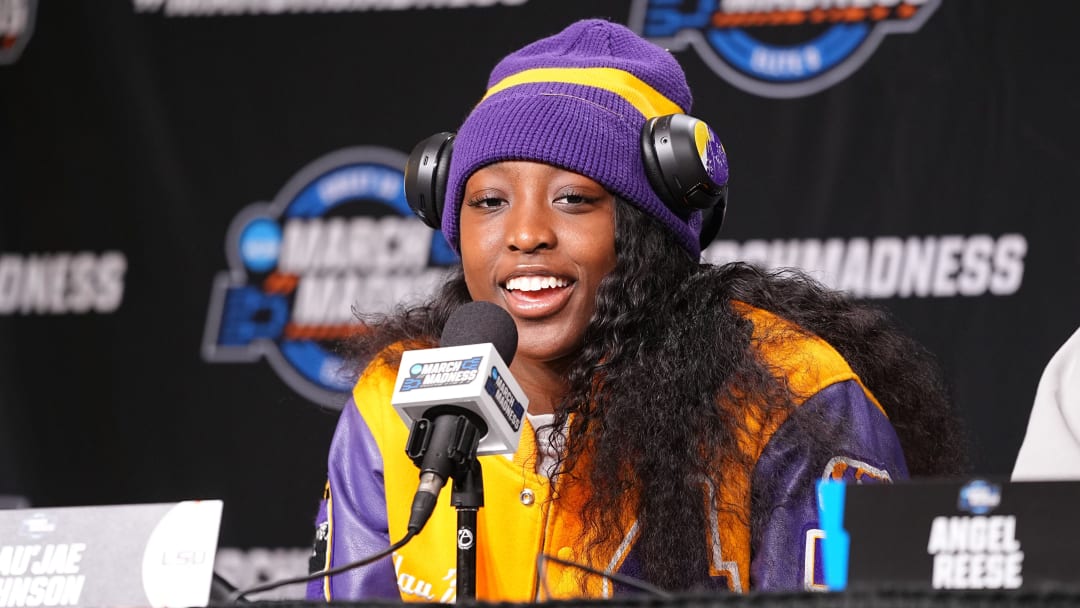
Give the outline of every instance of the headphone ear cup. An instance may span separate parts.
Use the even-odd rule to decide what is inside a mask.
[[[655,191],[673,211],[684,214],[697,210],[711,208],[722,202],[726,193],[727,174],[727,162],[723,148],[706,123],[685,114],[672,114],[648,119],[642,131],[642,153],[647,175]]]
[[[428,226],[437,230],[441,229],[442,214],[449,172],[451,154],[455,133],[441,132],[426,138],[413,148],[405,167],[404,184],[406,199],[413,212]]]

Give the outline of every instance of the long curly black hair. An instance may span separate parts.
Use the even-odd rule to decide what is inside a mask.
[[[752,324],[731,305],[737,301],[768,310],[832,344],[879,400],[897,432],[912,476],[954,475],[966,469],[966,446],[935,360],[917,342],[900,332],[884,310],[831,291],[799,271],[767,272],[740,262],[719,266],[698,263],[677,244],[670,232],[636,208],[621,201],[616,205],[616,268],[599,284],[595,309],[580,350],[569,369],[568,390],[555,411],[554,427],[566,429],[566,443],[556,484],[585,482],[590,489],[582,516],[592,552],[602,556],[624,538],[618,521],[628,495],[637,497],[633,507],[639,529],[636,544],[648,581],[667,589],[688,590],[707,584],[709,569],[703,478],[722,488],[723,471],[735,466],[749,472],[755,463],[737,445],[744,418],[717,405],[752,401],[764,406],[763,417],[789,412],[795,401],[783,379],[770,370],[751,343]],[[434,345],[450,312],[470,299],[462,274],[458,270],[429,302],[384,316],[363,318],[368,329],[351,343],[352,353],[363,362],[379,356],[396,366],[396,351],[385,347],[401,341],[411,348]],[[809,442],[828,443],[827,436],[811,428],[800,434]],[[747,525],[756,528],[758,519],[753,512]]]

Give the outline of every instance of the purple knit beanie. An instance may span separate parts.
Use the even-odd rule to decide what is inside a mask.
[[[677,213],[668,208],[651,187],[642,161],[641,132],[648,117],[689,112],[693,101],[682,68],[669,52],[647,41],[624,26],[599,19],[578,21],[559,33],[530,44],[502,59],[490,75],[487,93],[460,127],[453,145],[441,229],[453,249],[459,250],[459,211],[467,179],[481,167],[504,160],[532,160],[557,166],[586,176],[653,217],[670,229],[684,248],[695,258],[700,255],[701,212]],[[708,169],[719,184],[727,181],[726,161]],[[711,146],[720,147],[715,137]]]

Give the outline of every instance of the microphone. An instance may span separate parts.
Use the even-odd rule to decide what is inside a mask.
[[[420,478],[407,529],[417,532],[424,526],[446,481],[469,473],[477,455],[507,454],[516,452],[528,399],[508,370],[517,346],[517,329],[510,315],[497,305],[486,302],[471,302],[455,310],[445,324],[439,348],[403,352],[391,404],[410,429],[406,453],[420,469]]]

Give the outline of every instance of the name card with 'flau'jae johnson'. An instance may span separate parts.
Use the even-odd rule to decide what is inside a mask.
[[[35,607],[125,605],[134,606],[204,606],[208,602],[222,508],[222,501],[187,501],[176,503],[30,509],[0,511],[0,608],[31,606]]]

